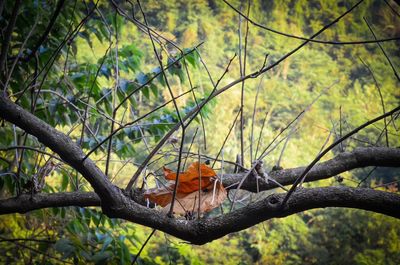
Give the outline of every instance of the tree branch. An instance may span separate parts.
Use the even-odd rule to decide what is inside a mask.
[[[195,244],[204,244],[211,241],[233,232],[237,232],[250,227],[263,221],[275,218],[280,218],[308,210],[312,209],[330,207],[340,207],[361,209],[380,213],[400,219],[400,196],[397,194],[369,189],[342,187],[327,187],[323,188],[301,189],[294,192],[283,209],[280,207],[285,194],[273,194],[262,200],[256,202],[233,212],[222,216],[210,219],[203,219],[195,225],[194,224],[197,233],[195,237],[186,239]]]
[[[33,195],[29,194],[23,194],[17,197],[0,200],[0,214],[20,213],[24,213],[35,210],[40,209],[57,207],[78,206],[82,207],[95,206],[100,206],[100,200],[97,194],[93,192],[63,192],[59,193],[38,193]]]
[[[14,5],[11,16],[8,22],[8,27],[7,25],[6,31],[4,35],[4,41],[3,39],[0,55],[0,74],[2,75],[5,68],[5,64],[8,50],[12,35],[13,30],[17,19],[18,14],[21,4],[21,0],[16,0],[14,4]]]
[[[8,99],[3,93],[0,93],[0,117],[12,123],[34,136],[43,144],[59,155],[63,160],[79,172],[88,181],[102,200],[108,203],[108,207],[118,206],[117,200],[120,196],[120,192],[107,178],[101,170],[97,167],[93,161],[89,159],[83,160],[85,156],[80,147],[67,136],[22,108]]]
[[[237,232],[273,218],[281,218],[311,209],[330,207],[339,207],[361,209],[380,213],[400,219],[400,196],[394,193],[364,188],[336,187],[326,187],[322,188],[300,189],[295,191],[282,209],[281,202],[286,194],[273,194],[261,200],[227,214],[213,218],[194,220],[172,219],[156,210],[148,208],[126,201],[119,210],[107,215],[113,218],[120,218],[150,227],[165,232],[181,239],[186,240],[194,244],[205,244],[233,232]],[[95,193],[73,192],[69,193],[47,194],[36,194],[32,196],[27,194],[17,197],[0,201],[0,214],[5,214],[18,212],[23,213],[37,209],[52,207],[75,206],[87,207],[88,206],[100,206],[100,200]]]
[[[29,61],[36,53],[40,47],[46,40],[56,21],[64,5],[65,1],[66,0],[58,0],[56,8],[52,15],[50,20],[45,30],[35,45],[31,50],[31,53],[23,60]]]
[[[400,148],[374,147],[368,147],[366,148],[357,148],[351,152],[347,152],[341,153],[334,158],[318,164],[314,166],[312,170],[308,172],[305,182],[309,182],[329,178],[339,174],[350,170],[369,166],[390,167],[400,167]],[[305,167],[297,167],[299,168],[286,169],[270,172],[269,176],[278,182],[283,185],[292,185],[298,177],[304,172]],[[224,186],[226,187],[235,188],[246,173],[246,172],[238,174],[224,174],[223,177]],[[252,178],[248,178],[240,188],[253,192],[257,192],[256,180],[254,176]],[[262,179],[258,179],[259,191],[273,189],[279,186],[271,181],[267,183]]]
[[[97,194],[91,193],[70,193],[23,195],[13,198],[0,201],[0,214],[29,211],[42,208],[70,206],[101,206],[104,214],[112,218],[120,218],[156,229],[196,244],[204,244],[227,234],[247,228],[265,220],[278,217],[283,217],[310,209],[325,207],[347,207],[368,210],[400,218],[400,196],[396,194],[368,189],[337,187],[306,189],[295,191],[283,208],[281,202],[286,194],[273,194],[264,199],[225,215],[214,218],[189,221],[178,219],[168,218],[161,212],[140,205],[134,197],[126,195],[118,188],[112,185],[101,170],[89,159],[82,161],[84,154],[77,144],[65,135],[9,100],[4,94],[0,93],[0,116],[38,138],[38,140],[58,154],[62,159],[80,172],[90,183]],[[308,181],[326,178],[357,167],[374,166],[399,166],[400,148],[359,148],[350,153],[343,153],[328,161],[318,164],[309,172]],[[284,185],[291,184],[304,169],[297,168],[269,173],[273,177]],[[272,189],[274,184],[261,182],[259,186],[263,189]],[[256,188],[250,183],[246,186],[250,190]],[[241,176],[236,174],[237,181]],[[226,176],[225,181],[231,179]]]

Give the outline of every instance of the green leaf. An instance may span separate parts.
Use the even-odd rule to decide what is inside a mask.
[[[73,245],[71,241],[68,239],[59,239],[54,246],[54,249],[59,252],[63,254],[63,259],[67,258],[72,256],[76,249]]]
[[[67,189],[69,182],[69,178],[65,173],[62,177],[61,190],[64,191]]]
[[[158,90],[157,86],[152,83],[151,82],[150,87],[151,91],[156,98],[158,97]]]
[[[148,76],[142,72],[140,72],[136,77],[137,80],[140,85],[144,85],[147,81],[148,83]]]
[[[106,237],[104,241],[103,246],[101,250],[102,252],[105,251],[110,244],[113,240],[113,238],[111,236],[107,235],[106,236]]]
[[[141,91],[146,98],[149,99],[150,99],[150,90],[148,86],[146,86],[142,88]]]
[[[108,251],[106,252],[99,252],[92,256],[91,259],[96,265],[98,265],[107,264],[108,260],[112,257],[112,253]]]

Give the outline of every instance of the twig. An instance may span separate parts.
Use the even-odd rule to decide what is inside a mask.
[[[114,89],[110,92],[112,92],[112,106],[113,110],[112,113],[112,119],[110,129],[110,133],[111,135],[114,130],[115,123],[114,121],[116,118],[116,99],[119,87],[119,66],[118,45],[118,23],[115,23],[115,84]],[[109,169],[111,153],[113,136],[110,136],[108,142],[106,161],[105,168],[105,175],[109,177]],[[115,19],[117,19],[117,13],[115,13]]]
[[[298,184],[301,182],[303,182],[307,174],[320,159],[337,145],[341,142],[345,140],[359,131],[364,128],[382,119],[395,113],[400,110],[400,105],[392,110],[367,122],[359,126],[336,141],[330,145],[313,160],[306,168],[303,172],[296,180],[289,191],[286,195],[281,204],[281,208],[285,206],[285,204],[296,189]]]
[[[377,43],[383,54],[387,60],[391,67],[394,73],[394,74],[399,82],[400,82],[400,78],[392,62],[386,53],[382,46],[378,41]],[[375,34],[370,25],[365,17],[363,17],[363,18],[372,34],[375,40],[377,39]]]
[[[179,127],[180,129],[180,123],[177,123],[171,130],[164,135],[164,136],[154,148],[150,154],[148,155],[141,165],[137,170],[134,175],[133,175],[126,188],[126,190],[130,190],[135,182],[137,178],[140,174],[144,167],[157,152],[172,135]],[[198,113],[215,95],[216,89],[219,83],[228,71],[229,67],[236,56],[236,55],[231,58],[231,59],[228,64],[223,74],[222,74],[220,78],[215,85],[213,90],[208,97],[208,98],[202,101],[198,108],[196,108],[189,112],[184,118],[185,122],[188,118],[189,120],[187,124],[186,123],[186,128],[190,123],[190,122],[194,120],[194,119]]]
[[[106,56],[111,48],[112,42],[110,42],[110,44],[105,53],[99,67],[98,68],[91,86],[87,96],[85,111],[84,110],[83,119],[82,125],[83,123],[79,145],[82,145],[83,140],[84,136],[84,130],[86,122],[89,104],[89,102],[94,86],[96,82],[101,69],[106,59]]]
[[[132,261],[131,265],[135,264],[136,260],[141,256],[139,255],[143,253],[142,252],[145,246],[146,246],[150,239],[154,234],[157,230],[155,229],[153,229],[153,232],[152,230],[149,236],[148,236],[146,240],[143,244],[139,251],[136,255],[134,259]]]
[[[33,151],[46,155],[59,161],[63,162],[64,161],[60,158],[50,153],[44,151],[37,148],[32,147],[28,146],[11,146],[4,148],[0,148],[0,151],[7,151],[19,149],[29,150]]]
[[[138,122],[143,119],[150,115],[156,111],[166,106],[167,105],[173,101],[171,100],[170,100],[165,103],[157,107],[149,112],[138,118],[133,121],[132,121],[120,126],[120,127],[116,129],[109,135],[98,144],[90,151],[86,154],[86,156],[81,160],[85,160],[96,150],[109,139],[109,137],[113,136],[114,135],[123,129]],[[178,96],[174,98],[177,99],[191,92],[189,90]]]
[[[244,53],[243,64],[242,61],[242,43],[241,22],[241,18],[239,15],[239,27],[238,31],[239,37],[239,57],[240,75],[242,79],[246,74],[246,70],[247,48],[247,44],[249,28],[249,22],[247,19],[246,27],[245,40],[244,49]],[[244,165],[244,94],[245,80],[243,79],[241,83],[241,87],[240,110],[241,108],[240,117],[240,144],[241,156],[241,160],[240,162],[243,167]],[[250,1],[248,1],[248,5],[247,16],[249,16],[250,10]]]
[[[185,127],[182,118],[180,114],[179,109],[171,88],[169,84],[167,76],[164,70],[164,68],[155,46],[146,17],[139,0],[137,0],[138,5],[142,14],[147,30],[148,35],[151,41],[153,49],[161,70],[162,70],[163,76],[167,87],[173,102],[173,103],[182,131],[180,150],[176,176],[174,189],[170,209],[168,213],[168,216],[172,216],[173,212],[174,205],[177,192],[177,189],[179,185],[179,178],[181,163],[181,158],[185,136]]]
[[[391,6],[393,5],[391,5],[386,1],[388,0],[384,0],[384,1],[388,7],[392,10],[392,12],[398,16],[399,18],[400,16],[400,14]]]
[[[366,176],[367,177],[365,177],[358,183],[357,187],[358,187],[369,178],[372,173],[377,169],[377,166],[373,167]]]
[[[254,132],[254,126],[256,114],[258,98],[261,86],[264,76],[261,76],[257,89],[255,98],[253,106],[252,121],[251,131],[250,136],[250,162],[254,161],[253,160],[253,150]]]
[[[184,170],[186,166],[187,160],[189,156],[191,148],[193,144],[194,140],[196,137],[198,130],[198,128],[196,128],[196,130],[193,136],[187,152],[186,151],[186,155],[182,169]],[[200,163],[200,158],[199,161]]]
[[[280,165],[281,160],[286,149],[288,143],[291,138],[296,127],[300,122],[303,118],[306,112],[307,113],[309,111],[314,104],[322,95],[340,81],[335,81],[333,84],[326,88],[321,91],[318,95],[304,110],[304,111],[301,116],[297,119],[289,132],[283,147],[282,149],[276,165],[277,165],[278,168]]]
[[[151,82],[164,72],[181,60],[187,55],[197,50],[195,49],[199,47],[204,43],[202,41],[201,43],[197,45],[197,46],[186,53],[185,52],[184,56],[180,56],[180,57],[175,59],[175,61],[167,65],[165,65],[167,66],[161,69],[163,70],[159,72],[148,79],[147,82],[146,82],[139,87],[135,89],[126,96],[116,107],[116,111],[135,93],[139,91],[143,88],[150,84]]]
[[[303,36],[298,36],[283,32],[273,29],[259,23],[258,23],[251,19],[236,8],[231,4],[225,0],[223,0],[227,5],[237,13],[244,18],[249,22],[255,26],[279,35],[291,38],[318,43],[322,44],[339,45],[355,45],[362,44],[377,43],[391,41],[400,39],[400,37],[394,37],[382,39],[355,41],[330,41],[316,40],[311,37],[312,38],[301,37]],[[356,4],[358,5],[360,2]]]
[[[262,134],[265,126],[268,115],[270,112],[267,111],[265,114],[265,116],[263,120],[259,135],[257,145],[255,155],[255,159],[257,156],[260,144],[262,138]],[[272,113],[272,108],[271,111]],[[254,119],[253,122],[254,124]]]
[[[11,41],[12,35],[13,30],[16,22],[19,10],[21,6],[21,0],[15,0],[11,16],[8,20],[8,24],[5,30],[4,37],[1,47],[0,58],[0,75],[3,75],[3,70],[5,69],[5,65],[7,57],[8,49]],[[4,93],[6,93],[5,91],[4,89]]]
[[[242,109],[239,109],[239,110],[229,130],[227,135],[226,136],[220,149],[216,156],[212,165],[212,167],[213,169],[216,162],[217,161],[220,154],[221,154],[224,147],[229,137],[231,132],[235,125],[240,113],[242,112]]]
[[[21,99],[23,95],[30,86],[35,83],[38,77],[45,71],[47,77],[48,70],[49,71],[51,66],[55,61],[57,56],[61,51],[64,46],[67,42],[70,43],[76,36],[79,32],[80,30],[86,23],[97,7],[99,0],[95,2],[95,4],[93,9],[84,17],[76,27],[72,30],[74,13],[72,14],[70,21],[70,27],[67,34],[66,34],[64,38],[49,58],[44,65],[41,70],[34,74],[33,78],[25,88],[20,92],[18,97],[15,101],[16,104],[20,99]],[[45,77],[44,76],[42,82],[43,83],[45,79]],[[74,11],[75,13],[75,5],[74,7]]]
[[[39,48],[46,40],[50,32],[54,26],[57,19],[64,5],[65,1],[66,0],[59,0],[57,3],[56,8],[51,17],[47,26],[45,30],[38,40],[35,45],[31,50],[31,52],[27,57],[23,59],[26,62],[28,62],[36,53]]]
[[[304,110],[303,110],[288,124],[282,129],[280,131],[267,146],[260,155],[258,160],[262,159],[264,158],[267,151],[271,145],[275,142],[278,137],[292,125],[304,112]]]
[[[380,97],[381,104],[383,113],[386,113],[385,106],[381,90],[380,86],[377,80],[376,79],[374,74],[366,62],[365,62],[360,58],[361,61],[367,69],[372,77],[374,81]],[[386,117],[382,120],[384,120],[384,128],[386,139],[386,146],[389,147],[389,141],[387,125],[388,124],[386,118]]]

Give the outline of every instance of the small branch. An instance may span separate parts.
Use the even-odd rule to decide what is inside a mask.
[[[383,97],[380,86],[377,80],[376,79],[374,74],[366,62],[365,62],[360,58],[361,61],[367,69],[372,77],[374,81],[380,97],[381,104],[383,113],[386,113],[385,106],[384,102]],[[384,130],[386,138],[386,146],[389,147],[389,142],[387,124],[388,124],[386,118],[386,117],[382,120],[384,120]]]
[[[76,206],[82,207],[95,206],[100,206],[100,200],[97,194],[92,192],[61,192],[59,193],[38,193],[33,195],[29,194],[21,194],[20,196],[7,199],[0,200],[0,214],[20,213],[24,213],[35,210],[39,209],[59,207]]]
[[[140,256],[140,255],[144,248],[147,244],[148,242],[154,234],[156,231],[156,229],[153,229],[151,233],[149,235],[146,240],[143,244],[139,251],[136,255],[131,264],[134,265],[132,264],[136,264],[135,263]]]
[[[131,189],[136,180],[139,176],[141,172],[151,159],[162,147],[168,139],[172,136],[174,132],[180,128],[180,124],[181,123],[177,122],[174,127],[170,129],[158,143],[151,152],[145,159],[141,165],[134,174],[130,180],[125,190],[128,191]],[[228,71],[230,66],[236,55],[230,59],[230,60],[224,72],[219,79],[215,85],[213,90],[210,95],[197,106],[183,117],[183,121],[189,120],[185,126],[186,127],[193,121],[196,116],[201,110],[211,99],[215,97],[218,91],[216,90],[218,85],[222,79]]]
[[[254,133],[254,129],[255,119],[256,115],[258,98],[261,86],[263,79],[264,76],[262,76],[257,87],[256,94],[253,106],[252,121],[250,137],[250,162],[252,162],[254,158],[253,155],[253,151]]]
[[[11,146],[4,148],[0,148],[0,151],[8,151],[17,149],[21,149],[34,151],[51,157],[59,161],[63,162],[63,160],[56,156],[52,154],[39,149],[34,147],[26,146]]]
[[[391,41],[398,40],[400,39],[400,37],[394,37],[382,39],[367,40],[355,41],[330,41],[316,40],[312,38],[308,38],[287,33],[276,30],[256,22],[244,14],[227,1],[223,0],[227,5],[237,13],[244,18],[249,22],[255,26],[270,32],[283,36],[290,38],[307,41],[315,43],[325,44],[332,45],[361,45],[373,43],[378,43]],[[362,2],[361,0],[357,5]]]
[[[43,144],[59,155],[63,160],[79,172],[91,185],[99,196],[103,199],[108,202],[108,206],[112,208],[117,203],[120,193],[111,183],[100,169],[95,164],[92,160],[88,159],[83,162],[82,159],[85,155],[77,144],[70,138],[68,136],[49,125],[11,101],[2,93],[0,93],[0,117],[12,123],[34,136]]]
[[[54,26],[57,19],[64,5],[65,1],[66,0],[58,0],[56,8],[52,15],[50,20],[45,30],[35,45],[31,50],[31,52],[27,57],[27,58],[23,60],[28,61],[36,54],[36,53],[39,48],[46,40],[50,32]]]
[[[4,37],[2,44],[0,55],[0,75],[4,75],[3,70],[5,69],[5,65],[7,57],[8,49],[11,41],[12,35],[17,18],[19,10],[21,6],[21,0],[15,0],[11,16],[8,20],[8,24],[5,30]]]
[[[383,167],[400,167],[400,148],[372,147],[368,147],[366,148],[357,148],[350,152],[344,152],[329,160],[316,164],[308,173],[305,182],[311,182],[323,179],[326,179],[354,169],[372,166]],[[296,180],[304,171],[307,167],[297,167],[299,168],[285,169],[269,172],[268,175],[284,186],[293,184]],[[225,187],[229,187],[233,189],[237,188],[239,182],[245,173],[241,173],[239,174],[224,174],[223,178]],[[249,179],[244,182],[241,188],[252,192],[256,192],[256,183],[254,179]],[[279,186],[271,182],[266,183],[265,181],[260,179],[259,182],[259,187],[261,191],[266,190],[270,190],[279,187]]]
[[[386,53],[382,46],[378,41],[377,43],[383,54],[387,60],[392,69],[394,74],[399,82],[400,82],[400,78],[399,75],[396,70],[392,62]],[[376,39],[377,39],[375,34],[370,25],[365,17],[363,17],[363,18],[372,34],[376,41]]]
[[[329,146],[316,157],[307,167],[299,178],[298,177],[282,202],[282,207],[284,207],[284,203],[285,204],[296,189],[298,184],[303,182],[307,174],[318,161],[326,154],[336,146],[351,136],[355,134],[362,129],[388,116],[390,116],[400,110],[400,106],[399,106],[394,109],[386,113],[367,122],[361,125],[337,140]]]
[[[231,132],[235,125],[239,116],[239,115],[242,111],[242,109],[239,109],[239,110],[229,130],[227,135],[226,136],[220,149],[216,156],[212,165],[212,168],[214,168],[214,166],[220,155],[221,154],[224,147],[231,133]]]

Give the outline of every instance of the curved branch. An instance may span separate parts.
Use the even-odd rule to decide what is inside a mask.
[[[123,191],[112,185],[96,165],[89,159],[82,161],[84,155],[81,149],[68,137],[9,100],[6,96],[0,93],[0,116],[18,126],[38,138],[38,140],[60,155],[62,159],[79,171],[93,186],[97,194],[68,193],[24,195],[14,198],[0,201],[0,213],[24,212],[41,208],[69,206],[102,206],[103,213],[112,218],[120,218],[154,228],[195,244],[204,244],[227,234],[247,228],[265,220],[278,217],[283,217],[306,210],[323,207],[347,207],[368,210],[400,218],[400,197],[396,194],[368,189],[337,187],[306,189],[295,191],[283,208],[281,202],[286,194],[274,194],[262,200],[240,209],[219,217],[194,221],[169,218],[154,209],[147,208],[137,203],[130,197],[125,195]],[[315,166],[309,173],[308,181],[325,178],[353,168],[372,165],[381,166],[399,166],[400,149],[390,148],[361,148],[349,153],[342,153],[333,159]],[[289,170],[282,170],[272,174],[284,184],[291,184],[304,169],[298,168]]]
[[[230,233],[239,231],[250,227],[268,219],[284,217],[311,209],[330,207],[340,207],[361,209],[380,213],[400,219],[400,198],[398,194],[370,189],[342,187],[327,187],[323,188],[300,189],[296,190],[282,209],[281,202],[286,194],[273,194],[261,200],[227,214],[214,218],[195,220],[186,220],[170,218],[158,211],[139,205],[128,199],[124,202],[117,211],[103,213],[112,218],[120,218],[150,227],[170,234],[181,239],[186,240],[194,244],[204,244],[224,236]],[[41,193],[33,195],[25,194],[10,199],[0,200],[0,214],[21,213],[44,208],[74,206],[86,207],[91,206],[100,206],[101,202],[97,194],[90,192],[69,192],[52,194]]]
[[[6,199],[0,200],[0,214],[20,213],[24,213],[35,210],[40,209],[57,207],[78,206],[82,207],[95,206],[100,206],[100,200],[97,194],[93,192],[63,192],[54,194],[44,193],[38,193],[33,195],[29,194],[23,194],[17,197]]]
[[[369,166],[390,167],[400,167],[400,148],[375,147],[369,147],[365,148],[357,148],[350,152],[341,153],[332,159],[315,165],[312,170],[308,172],[305,182],[309,182],[329,178],[339,174],[350,170]],[[269,176],[278,182],[283,185],[292,185],[296,180],[304,171],[306,167],[297,167],[299,168],[286,169],[270,172]],[[224,186],[226,187],[235,188],[246,173],[246,172],[238,174],[224,174],[223,177]],[[257,185],[255,177],[246,179],[241,188],[253,192],[257,192]],[[267,183],[262,179],[259,179],[259,190],[268,190],[279,187],[279,186],[271,181]]]
[[[8,26],[7,26],[5,31],[0,54],[0,73],[2,74],[3,71],[5,67],[5,63],[7,56],[8,49],[10,45],[12,34],[17,18],[19,10],[21,6],[21,0],[16,0],[14,4],[11,16],[8,21]]]
[[[245,19],[250,23],[255,26],[264,30],[271,32],[275,34],[294,39],[308,41],[316,43],[324,44],[337,45],[352,45],[363,44],[378,43],[390,41],[395,41],[400,39],[400,37],[393,37],[381,39],[366,40],[356,41],[328,41],[312,39],[283,32],[273,29],[261,24],[256,22],[236,8],[226,0],[223,0],[231,9]]]
[[[203,244],[211,241],[233,232],[236,232],[250,227],[263,221],[274,218],[280,218],[308,210],[317,208],[334,207],[354,208],[381,213],[396,218],[400,218],[400,196],[397,194],[369,189],[342,187],[328,187],[324,188],[300,189],[293,193],[284,208],[280,207],[285,194],[273,194],[262,200],[254,203],[228,214],[211,219],[205,219],[200,221],[196,227],[198,233],[196,237],[186,239],[193,243],[198,244]]]
[[[112,207],[119,204],[117,201],[120,196],[118,190],[107,178],[104,174],[95,164],[91,159],[82,160],[85,156],[83,152],[77,144],[70,138],[66,135],[60,132],[51,126],[30,113],[8,99],[6,95],[0,92],[0,117],[12,123],[34,136],[43,144],[59,155],[64,161],[80,172],[85,179],[87,179],[96,192],[102,199],[108,203],[108,207]]]
[[[281,203],[285,196],[285,193],[279,194],[273,194],[261,200],[227,214],[214,218],[195,220],[186,220],[169,218],[164,214],[156,210],[147,208],[136,204],[129,203],[129,201],[124,202],[124,206],[119,211],[107,214],[110,218],[120,218],[140,224],[162,231],[179,238],[190,242],[194,244],[204,244],[224,236],[230,233],[239,231],[248,228],[268,219],[285,217],[297,213],[316,208],[335,207],[340,207],[361,209],[380,213],[400,219],[400,197],[398,194],[370,189],[361,188],[339,187],[327,187],[323,188],[300,189],[295,191],[283,208]]]

